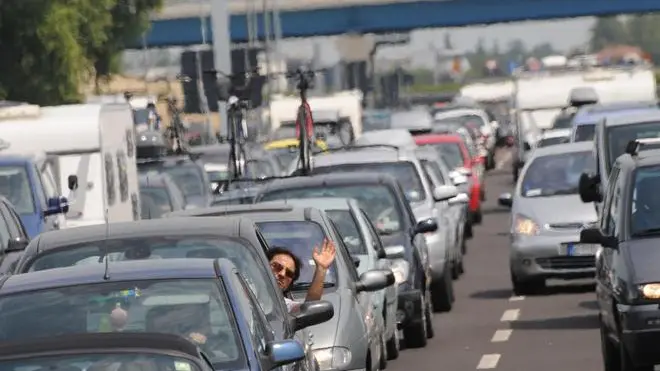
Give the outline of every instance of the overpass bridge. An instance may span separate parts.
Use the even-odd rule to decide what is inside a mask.
[[[416,29],[465,26],[477,24],[490,24],[529,20],[541,20],[585,16],[660,11],[660,0],[448,0],[278,0],[283,38],[323,36],[337,35],[351,32],[359,34],[374,33],[404,32]],[[148,47],[190,46],[202,43],[201,18],[210,18],[210,0],[169,0],[160,13],[152,16],[152,26],[146,37]],[[212,0],[217,1],[228,1],[230,16],[230,35],[233,42],[245,42],[248,38],[246,14],[251,3],[258,3],[261,8],[261,0]],[[212,43],[211,21],[206,21],[207,35]],[[263,28],[259,28],[258,37],[263,39]],[[259,24],[262,24],[262,13],[258,14]],[[136,42],[136,48],[142,43]]]

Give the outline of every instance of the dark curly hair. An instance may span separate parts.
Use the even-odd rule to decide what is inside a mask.
[[[294,282],[298,280],[299,278],[302,266],[302,263],[298,257],[284,247],[272,246],[267,253],[267,257],[270,262],[274,256],[282,254],[289,256],[294,262],[295,267],[294,274],[292,281]]]

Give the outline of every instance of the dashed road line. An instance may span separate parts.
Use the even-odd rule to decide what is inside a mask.
[[[520,309],[509,309],[504,312],[500,320],[502,322],[509,322],[514,321],[518,319],[520,313]]]
[[[508,341],[513,331],[514,330],[508,329],[500,329],[495,332],[491,340],[491,342],[504,342]]]
[[[521,301],[525,299],[525,296],[513,296],[509,298],[509,301],[513,302],[516,301]]]
[[[484,354],[481,358],[479,363],[476,368],[477,369],[492,369],[496,368],[498,363],[501,356],[500,354]]]

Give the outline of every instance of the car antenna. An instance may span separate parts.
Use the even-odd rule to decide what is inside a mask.
[[[108,212],[108,208],[106,208],[105,211],[105,217],[104,215],[106,228],[105,231],[105,238],[103,242],[103,258],[105,259],[104,280],[108,280],[110,279],[109,270],[109,258],[107,246],[107,242],[109,237],[109,231]]]

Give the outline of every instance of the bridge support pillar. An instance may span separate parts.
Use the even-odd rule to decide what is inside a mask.
[[[231,56],[230,19],[228,1],[223,0],[219,1],[211,1],[211,22],[213,38],[213,46],[215,70],[224,74],[228,75],[232,73]],[[227,111],[225,102],[218,102],[218,114],[220,118],[220,123],[219,127],[220,135],[226,137],[228,132],[227,123],[228,122]]]

